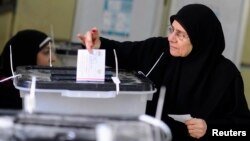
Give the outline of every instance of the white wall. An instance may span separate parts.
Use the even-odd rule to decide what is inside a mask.
[[[103,34],[102,36],[121,41],[128,40],[140,40],[145,39],[152,36],[158,36],[160,33],[161,20],[162,14],[161,16],[163,5],[163,0],[131,0],[132,7],[131,11],[126,14],[131,14],[126,19],[128,23],[128,28],[129,36],[127,37],[122,36],[112,35]],[[104,6],[105,2],[112,2],[117,1],[122,3],[123,0],[77,0],[77,6],[75,20],[73,30],[72,38],[72,42],[79,42],[78,38],[76,37],[77,33],[84,33],[93,27],[97,27],[101,30],[103,29],[104,21]],[[120,22],[119,20],[109,21],[112,22]]]

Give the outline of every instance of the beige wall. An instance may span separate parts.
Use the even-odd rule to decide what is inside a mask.
[[[241,68],[241,72],[243,77],[244,83],[245,93],[248,103],[249,109],[250,107],[250,39],[249,41],[250,37],[250,11],[249,9],[248,18],[247,26],[246,30],[245,37],[244,41],[245,40],[243,49],[242,54],[242,60],[241,62],[246,65],[243,65]]]
[[[244,85],[245,93],[248,104],[249,109],[250,107],[250,68],[248,68],[242,67],[241,69],[241,73],[243,77]]]
[[[0,53],[1,53],[6,42],[7,42],[11,35],[12,23],[13,17],[13,13],[10,11],[5,11],[7,12],[0,13],[0,25],[1,23],[0,28]]]
[[[242,63],[249,64],[250,66],[250,11],[249,9],[248,19],[246,31],[245,36],[245,41],[242,54]]]
[[[27,28],[31,28],[38,29],[52,36],[51,31],[52,28],[53,30],[53,34],[56,40],[66,40],[66,41],[70,40],[71,36],[75,10],[75,6],[76,0],[18,0],[14,25],[14,32],[12,33],[15,33],[19,30]]]

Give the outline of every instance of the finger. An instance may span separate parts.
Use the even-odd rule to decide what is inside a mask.
[[[96,41],[99,37],[99,33],[97,29],[98,28],[93,28],[91,29],[92,39],[93,43],[97,42]]]
[[[78,35],[77,33],[77,36],[84,45],[85,43],[85,39],[84,35],[83,35],[79,33]]]
[[[191,119],[186,121],[185,124],[188,125],[195,125],[200,124],[204,121],[202,119],[194,118]]]
[[[93,46],[94,42],[93,44],[93,38],[91,32],[87,32],[85,38],[85,42],[86,48],[91,54]]]
[[[81,40],[82,44],[84,44],[86,48],[89,52],[90,53],[92,53],[92,47],[90,47],[94,45],[93,44],[91,40],[91,35],[89,35],[88,31],[85,35],[79,34],[81,33],[77,34],[77,37]]]
[[[90,30],[94,33],[98,31],[99,30],[95,27],[94,27]]]
[[[201,130],[197,129],[193,130],[188,130],[189,133],[191,137],[198,138],[202,137],[203,136],[203,132]]]
[[[201,138],[200,137],[204,136],[204,135],[206,132],[206,127],[202,126],[192,125],[188,125],[190,126],[187,126],[189,134],[190,134],[190,136],[198,138],[197,137]]]
[[[198,123],[194,124],[187,125],[188,130],[194,130],[198,129],[201,130],[199,129],[204,130],[205,128],[205,127],[202,123],[196,122]]]

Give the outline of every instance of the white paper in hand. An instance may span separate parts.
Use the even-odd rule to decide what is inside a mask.
[[[190,114],[177,115],[173,114],[168,114],[169,117],[171,117],[175,120],[183,123],[187,120],[191,119],[192,118]]]
[[[99,49],[93,49],[92,53],[89,53],[88,50],[84,49],[80,49],[78,50],[77,63],[77,81],[104,81],[105,79],[105,50]]]

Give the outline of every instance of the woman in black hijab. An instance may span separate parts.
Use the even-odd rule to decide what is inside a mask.
[[[1,55],[1,62],[0,79],[2,80],[11,76],[12,76],[10,56],[10,47],[11,45],[13,71],[15,71],[17,66],[34,65],[49,65],[50,63],[50,51],[49,42],[51,42],[51,38],[46,35],[45,33],[35,30],[31,29],[26,29],[28,30],[24,30],[20,31],[7,42]],[[13,84],[12,80],[8,80],[1,83],[0,84],[0,109],[21,109],[22,107],[22,100],[20,97],[19,91],[13,86]],[[51,62],[55,62],[55,57],[52,52]]]
[[[212,10],[206,6],[201,4],[191,4],[183,7],[177,14],[170,17],[171,26],[169,36],[167,37],[155,37],[147,39],[143,41],[129,42],[119,42],[103,38],[99,38],[99,33],[97,29],[93,28],[84,35],[79,34],[78,36],[89,50],[96,48],[106,49],[106,64],[110,66],[114,66],[114,61],[113,49],[116,50],[120,68],[142,71],[149,78],[153,81],[158,89],[162,86],[166,86],[166,91],[163,111],[162,112],[162,120],[169,125],[173,135],[173,140],[182,141],[201,139],[205,140],[218,134],[212,135],[213,129],[224,130],[230,132],[230,130],[236,130],[237,136],[246,136],[246,130],[249,126],[250,114],[244,93],[243,82],[241,74],[233,63],[222,55],[225,47],[225,42],[222,27],[220,22]],[[153,100],[148,102],[146,112],[148,114],[154,116],[159,95],[158,92],[153,96]],[[167,115],[169,114],[190,114],[193,118],[182,123],[174,120]],[[243,134],[239,133],[238,131],[243,131]],[[222,133],[226,136],[229,134]],[[156,63],[158,59],[161,61]]]

